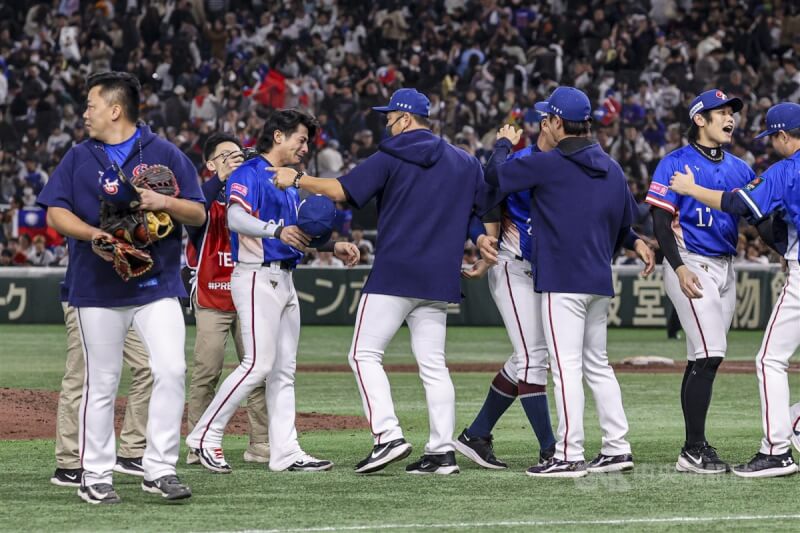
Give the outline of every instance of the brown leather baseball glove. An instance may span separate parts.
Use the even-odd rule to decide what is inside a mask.
[[[104,260],[112,263],[114,269],[123,281],[127,281],[131,278],[138,277],[149,271],[153,265],[153,259],[148,251],[138,249],[126,241],[114,238],[109,238],[100,236],[92,240],[92,250]]]

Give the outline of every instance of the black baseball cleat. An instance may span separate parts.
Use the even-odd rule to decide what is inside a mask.
[[[695,445],[683,448],[676,463],[676,470],[680,472],[688,472],[700,474],[722,474],[730,471],[730,466],[719,458],[716,449],[708,444],[708,442],[702,442]]]
[[[286,469],[289,471],[294,471],[313,472],[326,471],[331,469],[333,465],[332,461],[319,459],[307,454],[305,454]]]
[[[384,468],[391,463],[404,459],[412,452],[412,446],[405,439],[401,438],[390,441],[384,444],[375,445],[369,455],[355,466],[355,472],[364,474],[376,472]]]
[[[67,487],[80,487],[83,470],[81,468],[73,469],[69,469],[57,468],[50,480],[51,483],[58,486]]]
[[[526,474],[533,477],[544,477],[577,478],[586,476],[588,474],[585,461],[565,461],[552,457],[545,463],[532,466],[526,470]]]
[[[120,498],[115,491],[112,485],[107,483],[100,483],[92,485],[81,485],[77,492],[80,497],[85,501],[92,504],[114,504],[122,502]]]
[[[794,474],[797,470],[797,466],[793,459],[791,451],[779,455],[769,455],[758,452],[748,463],[733,467],[732,472],[737,476],[749,478],[761,478],[786,476]]]
[[[491,434],[487,437],[469,437],[467,434],[467,429],[464,429],[458,437],[454,444],[457,451],[480,466],[489,469],[507,469],[507,464],[497,459],[494,454],[493,447],[493,439]]]
[[[624,454],[612,456],[605,455],[601,453],[587,465],[587,471],[591,473],[605,473],[631,471],[634,467],[633,458],[631,454]]]
[[[178,500],[190,498],[192,493],[189,487],[182,484],[176,475],[166,475],[152,481],[143,480],[141,486],[144,491],[150,493],[159,494],[164,498],[168,500]]]
[[[460,471],[456,463],[454,450],[440,454],[426,454],[422,456],[420,460],[408,465],[405,469],[407,473],[414,474],[437,474],[441,475],[456,474]]]
[[[555,451],[555,445],[548,448],[540,450],[539,459],[539,463],[540,465],[545,463],[554,457]]]
[[[113,468],[113,471],[120,473],[142,477],[144,477],[144,472],[142,464],[142,457],[134,458],[117,457],[116,463]]]

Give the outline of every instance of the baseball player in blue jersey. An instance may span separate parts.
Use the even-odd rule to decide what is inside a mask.
[[[686,335],[688,360],[681,386],[681,402],[685,423],[685,441],[676,464],[677,471],[704,474],[725,473],[729,467],[709,444],[705,434],[706,416],[711,399],[713,382],[727,348],[726,336],[731,324],[736,302],[735,275],[732,262],[738,238],[738,216],[711,209],[689,196],[681,195],[668,188],[674,172],[690,166],[699,183],[711,189],[728,191],[745,186],[755,176],[747,164],[722,149],[722,145],[730,142],[735,125],[734,114],[742,108],[742,102],[737,98],[729,98],[721,91],[715,89],[700,94],[692,102],[689,115],[692,123],[689,135],[690,144],[672,152],[658,163],[645,201],[652,206],[655,234],[664,255],[664,283],[666,292],[674,306]]]
[[[133,327],[147,349],[153,382],[147,428],[147,443],[142,462],[144,472],[143,489],[171,500],[191,497],[191,491],[178,480],[175,469],[180,446],[180,429],[184,403],[185,357],[184,353],[185,329],[183,314],[178,298],[187,297],[180,275],[181,223],[200,226],[205,220],[202,195],[196,170],[187,157],[176,147],[152,133],[147,126],[138,124],[139,84],[135,77],[125,73],[108,72],[91,76],[88,81],[87,109],[84,118],[90,139],[70,149],[39,196],[37,201],[48,208],[47,222],[60,233],[77,240],[69,250],[69,264],[75,273],[70,284],[68,302],[76,309],[85,359],[85,381],[80,416],[80,449],[83,477],[78,493],[82,499],[92,504],[118,503],[120,499],[112,485],[112,471],[116,461],[114,441],[114,402],[121,373],[123,345],[129,328]],[[115,162],[127,176],[135,176],[151,165],[166,165],[175,174],[180,190],[180,197],[169,197],[150,190],[141,191],[141,210],[166,212],[175,223],[175,231],[148,246],[154,266],[143,276],[124,281],[109,263],[93,252],[90,242],[98,236],[111,237],[100,229],[100,177]]]
[[[225,459],[221,445],[224,429],[240,404],[257,387],[266,381],[266,395],[270,449],[269,468],[274,471],[325,471],[334,466],[331,461],[318,459],[304,452],[298,442],[295,424],[295,369],[300,330],[299,302],[293,283],[292,274],[311,238],[297,227],[299,197],[296,189],[280,190],[272,185],[273,173],[268,169],[274,165],[293,165],[301,163],[308,150],[308,143],[314,136],[318,126],[314,118],[298,110],[273,111],[267,119],[258,142],[259,156],[244,163],[231,174],[226,184],[228,226],[231,232],[231,250],[235,267],[231,277],[231,292],[240,323],[244,354],[238,367],[228,376],[186,440],[204,467],[219,474],[232,471]],[[334,253],[351,266],[359,261],[358,249],[350,243],[336,243]]]
[[[524,190],[508,195],[497,208],[483,217],[483,223],[471,228],[471,237],[480,249],[483,257],[473,269],[462,273],[465,278],[475,279],[481,277],[488,271],[490,291],[505,324],[513,349],[512,354],[492,381],[486,400],[470,426],[464,429],[455,442],[458,451],[482,467],[490,469],[504,469],[508,465],[495,456],[491,431],[497,422],[518,396],[538,440],[540,462],[549,459],[555,451],[555,439],[551,425],[546,392],[547,374],[547,347],[541,322],[541,294],[534,292],[530,254],[531,240],[530,191]],[[534,152],[551,150],[556,145],[547,128],[547,102],[536,102],[535,108],[540,120],[540,130],[536,144],[511,154],[510,159],[522,157]]]
[[[797,189],[800,184],[800,105],[793,103],[780,103],[770,109],[766,115],[767,129],[756,137],[769,136],[774,150],[784,158],[746,185],[733,191],[720,191],[703,184],[701,177],[689,164],[675,171],[670,190],[678,194],[688,195],[712,209],[761,221],[773,213],[771,239],[776,249],[782,253],[788,266],[786,281],[770,317],[760,349],[756,357],[756,371],[758,378],[764,435],[759,452],[747,463],[733,468],[733,474],[744,477],[773,477],[793,474],[798,470],[792,456],[793,422],[790,412],[790,396],[787,372],[790,359],[800,344],[800,329],[797,322],[800,317],[800,246],[798,242],[798,229],[800,225],[800,196]],[[800,452],[800,438],[794,440]]]
[[[608,307],[613,294],[611,261],[618,246],[635,237],[630,228],[636,206],[621,168],[590,138],[591,106],[585,94],[573,87],[558,87],[548,99],[548,128],[557,144],[555,149],[507,161],[507,155],[522,133],[509,126],[501,128],[495,148],[486,169],[487,182],[498,185],[504,194],[529,189],[531,193],[532,246],[531,261],[534,271],[534,289],[541,293],[544,329],[554,380],[554,393],[559,420],[555,454],[550,459],[527,470],[527,474],[536,477],[581,477],[590,472],[628,471],[634,467],[630,444],[626,439],[628,427],[619,386],[608,361],[606,350],[606,327]],[[596,400],[603,438],[600,454],[587,465],[584,459],[583,411],[584,407],[583,375]],[[582,206],[580,216],[563,216],[575,205]]]
[[[446,303],[460,301],[460,266],[468,224],[473,208],[485,209],[488,196],[480,164],[475,158],[433,134],[428,121],[430,103],[427,97],[413,89],[400,89],[393,94],[388,105],[373,109],[385,114],[391,137],[381,143],[378,151],[346,175],[334,180],[305,176],[287,168],[277,169],[276,181],[281,188],[296,186],[361,208],[373,197],[378,197],[378,238],[374,262],[358,308],[354,336],[349,356],[374,441],[372,452],[356,466],[356,473],[374,472],[410,455],[412,445],[406,441],[394,410],[389,383],[382,364],[384,350],[400,326],[406,321],[410,329],[412,350],[417,361],[425,390],[429,416],[430,437],[421,459],[407,466],[406,471],[412,474],[451,474],[459,471],[454,452],[455,399],[453,386],[445,362]],[[446,209],[440,202],[446,198]]]

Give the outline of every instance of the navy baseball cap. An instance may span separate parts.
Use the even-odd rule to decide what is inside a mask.
[[[382,113],[386,113],[394,111],[407,112],[421,116],[428,117],[430,113],[430,100],[423,94],[412,88],[405,88],[395,91],[391,97],[389,104],[385,106],[374,107],[371,109]]]
[[[534,104],[534,109],[539,122],[545,119],[548,115],[550,111],[549,102],[545,100],[546,101],[539,101]]]
[[[312,238],[309,247],[315,248],[327,243],[332,234],[336,210],[334,203],[326,197],[321,195],[312,195],[303,200],[298,208],[297,217],[297,226]]]
[[[743,106],[743,101],[736,97],[729,99],[725,93],[717,89],[712,89],[699,94],[691,103],[689,113],[690,120],[699,112],[707,111],[725,106],[730,105],[735,113],[740,111]]]
[[[767,129],[756,136],[755,139],[757,139],[774,134],[782,130],[789,131],[800,127],[800,104],[788,102],[783,102],[777,104],[769,109],[766,115]]]
[[[554,114],[566,120],[576,122],[582,122],[592,120],[591,104],[587,95],[578,89],[573,87],[562,86],[556,88],[547,100],[548,106],[548,113]]]

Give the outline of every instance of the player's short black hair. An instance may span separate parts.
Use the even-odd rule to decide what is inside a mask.
[[[699,128],[696,124],[692,118],[690,121],[690,125],[687,131],[686,135],[689,141],[696,142],[698,138],[699,134]],[[699,113],[707,122],[711,122],[712,118],[711,110],[707,110]]]
[[[794,128],[794,129],[786,131],[787,135],[795,139],[800,139],[800,128]]]
[[[273,110],[268,113],[256,147],[259,152],[266,152],[270,150],[274,143],[274,135],[275,131],[282,131],[284,135],[289,136],[295,132],[300,125],[304,125],[308,130],[310,140],[314,138],[319,127],[317,120],[313,116],[306,112],[298,109],[284,109],[280,110]]]
[[[243,147],[239,139],[232,135],[225,133],[218,132],[210,135],[206,141],[203,148],[203,156],[205,161],[208,161],[215,150],[217,146],[225,142],[230,142],[236,144],[240,150],[244,148]]]
[[[124,72],[111,71],[92,74],[87,78],[86,87],[87,92],[97,85],[101,88],[101,94],[107,102],[121,105],[125,116],[132,122],[137,122],[139,117],[139,110],[141,86],[137,78],[131,74]]]
[[[591,120],[581,121],[570,121],[562,118],[565,135],[586,136],[590,134],[592,121]],[[548,114],[552,116],[556,116],[558,115]]]

